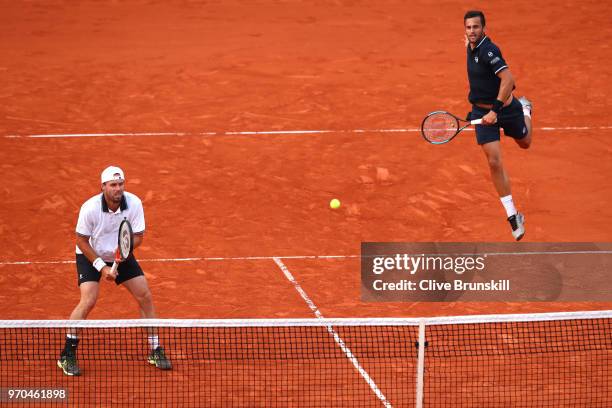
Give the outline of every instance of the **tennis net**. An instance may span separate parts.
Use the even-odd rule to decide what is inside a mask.
[[[502,315],[429,318],[238,320],[0,321],[0,403],[12,402],[20,406],[114,406],[247,407],[264,406],[287,407],[371,406],[404,407],[612,407],[612,311],[522,315]],[[76,353],[80,376],[67,376],[57,364],[67,332],[80,338]],[[159,342],[172,366],[171,370],[159,369],[147,360],[151,350]],[[157,336],[151,346],[150,336]]]

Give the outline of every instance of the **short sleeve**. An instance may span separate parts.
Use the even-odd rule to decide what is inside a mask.
[[[484,53],[484,59],[486,63],[490,66],[495,75],[508,67],[498,47],[494,46],[487,47]]]
[[[132,226],[133,233],[137,234],[145,232],[145,224],[144,211],[142,203],[138,198],[133,204],[133,209],[132,216],[130,221]]]
[[[80,235],[85,236],[93,236],[94,225],[92,213],[89,209],[88,203],[84,203],[81,207],[79,214],[76,228],[76,232]]]

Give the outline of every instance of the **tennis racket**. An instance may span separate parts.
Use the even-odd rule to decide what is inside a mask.
[[[133,250],[133,231],[130,222],[125,218],[121,223],[119,227],[118,240],[118,245],[115,256],[115,260],[112,266],[111,271],[111,275],[114,276],[117,270],[119,263],[125,261],[131,254]]]
[[[482,124],[482,119],[479,119],[468,121],[461,119],[454,115],[445,111],[436,111],[428,114],[423,121],[421,125],[421,133],[425,140],[433,144],[444,144],[449,142],[462,131],[471,125]]]

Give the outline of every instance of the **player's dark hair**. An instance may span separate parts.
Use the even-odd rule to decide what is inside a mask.
[[[470,10],[469,12],[468,10],[464,16],[464,23],[469,18],[480,17],[482,27],[484,28],[486,24],[485,21],[485,17],[483,12],[478,10]]]

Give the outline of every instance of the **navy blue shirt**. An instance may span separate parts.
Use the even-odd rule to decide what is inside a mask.
[[[492,104],[497,98],[501,81],[497,74],[508,67],[498,47],[485,35],[472,51],[470,45],[467,46],[467,70],[470,87],[469,100],[471,104],[478,103]]]

